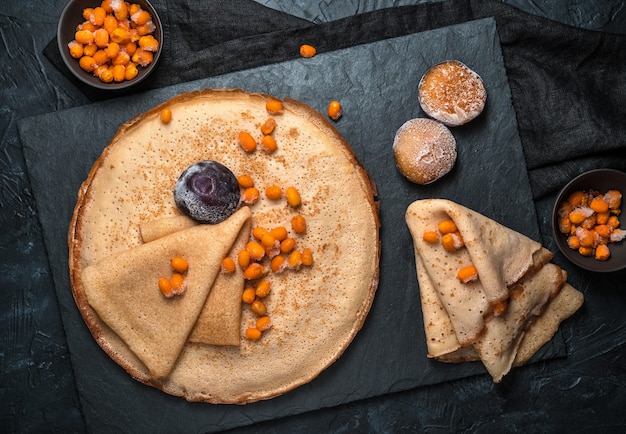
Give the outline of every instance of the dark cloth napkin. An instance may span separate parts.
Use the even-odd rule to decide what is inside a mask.
[[[165,42],[158,70],[137,90],[146,90],[291,59],[299,55],[298,47],[304,43],[313,44],[320,53],[487,17],[495,17],[533,193],[535,200],[556,191],[577,174],[589,169],[606,167],[626,171],[626,40],[625,36],[583,30],[531,15],[497,1],[456,0],[377,10],[322,24],[315,24],[263,6],[250,0],[217,1],[187,0],[172,2],[152,0],[164,26]],[[45,57],[70,76],[59,55],[56,41],[52,41],[44,50]],[[93,101],[120,95],[103,94],[84,88],[85,94]]]

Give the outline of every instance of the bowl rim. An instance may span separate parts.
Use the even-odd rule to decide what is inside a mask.
[[[161,20],[157,11],[152,3],[148,0],[133,0],[137,3],[145,3],[150,9],[151,16],[155,26],[155,34],[158,36],[159,46],[153,57],[151,64],[141,70],[138,76],[130,80],[125,80],[121,82],[104,83],[97,79],[93,79],[89,73],[76,67],[78,65],[78,61],[70,56],[67,47],[68,41],[63,36],[65,28],[63,24],[66,20],[66,15],[76,7],[76,3],[82,0],[68,0],[62,10],[57,23],[56,35],[59,52],[64,64],[74,77],[84,84],[97,89],[108,91],[115,91],[129,88],[137,85],[145,80],[153,72],[157,65],[163,49],[163,44],[164,34]],[[98,3],[98,0],[93,0],[94,4]],[[76,65],[70,63],[75,61]],[[81,24],[78,21],[76,25]]]
[[[605,168],[597,168],[581,173],[569,181],[565,186],[561,188],[556,196],[552,209],[550,222],[554,241],[557,246],[566,259],[575,265],[588,271],[601,272],[612,272],[619,271],[626,268],[626,260],[622,263],[611,261],[615,256],[611,256],[607,261],[599,261],[592,257],[584,257],[577,252],[564,245],[564,235],[558,230],[558,211],[559,205],[564,199],[565,195],[581,182],[591,176],[596,176],[599,174],[611,174],[619,179],[623,179],[623,185],[618,186],[624,197],[626,186],[626,172],[615,169]],[[621,246],[622,249],[626,249],[626,240],[623,240]],[[594,189],[594,186],[587,186],[584,190]]]

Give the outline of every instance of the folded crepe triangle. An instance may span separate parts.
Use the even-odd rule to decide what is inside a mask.
[[[219,273],[215,280],[201,312],[188,338],[190,342],[212,345],[227,346],[240,346],[241,324],[241,295],[245,281],[242,268],[237,267],[234,273]],[[192,227],[199,224],[187,216],[181,215],[142,222],[140,229],[143,242],[150,242],[174,232]],[[231,249],[231,253],[243,250],[248,241],[251,228],[251,220],[247,220],[242,227],[236,240]]]
[[[425,331],[429,356],[445,362],[460,362],[480,359],[496,383],[513,367],[524,363],[544,344],[552,338],[562,320],[573,314],[582,305],[582,294],[566,283],[566,274],[557,266],[549,262],[553,255],[539,243],[476,212],[450,201],[441,199],[418,200],[409,206],[406,213],[406,221],[413,239]],[[429,243],[423,239],[423,232],[437,230],[438,223],[444,220],[453,220],[463,239],[465,247],[450,254],[438,243]],[[458,269],[474,264],[478,272],[478,280],[462,284],[457,277]],[[507,305],[502,315],[494,314],[494,305]],[[537,324],[549,326],[541,328]]]
[[[131,350],[146,366],[154,378],[164,378],[169,374],[198,319],[216,279],[220,275],[221,261],[231,250],[251,216],[249,208],[243,207],[225,221],[215,225],[195,225],[182,230],[175,231],[105,259],[84,269],[81,276],[88,302],[101,318],[128,346]],[[160,292],[157,285],[159,278],[172,276],[170,261],[177,256],[185,258],[190,266],[185,276],[186,290],[184,294],[167,299]]]

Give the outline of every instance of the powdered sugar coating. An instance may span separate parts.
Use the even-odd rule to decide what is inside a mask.
[[[425,118],[417,118],[405,122],[398,130],[394,139],[393,148],[398,168],[408,180],[420,184],[425,184],[435,181],[449,172],[455,164],[457,155],[456,140],[448,128],[440,122]]]
[[[419,101],[422,108],[427,115],[449,126],[458,126],[466,123],[476,118],[483,110],[486,102],[487,94],[483,81],[478,74],[459,61],[447,61],[431,67],[421,79],[418,87]]]

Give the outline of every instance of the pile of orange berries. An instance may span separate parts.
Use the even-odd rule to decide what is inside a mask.
[[[153,35],[156,27],[149,12],[142,9],[140,5],[128,3],[121,0],[103,0],[100,6],[83,9],[83,16],[85,21],[77,26],[74,39],[67,44],[71,56],[78,60],[80,66],[84,71],[92,73],[105,83],[126,81],[134,78],[139,74],[138,66],[145,67],[153,62],[154,54],[158,49],[159,43]]]
[[[313,265],[313,254],[309,248],[298,249],[296,237],[305,233],[307,228],[305,217],[300,214],[296,214],[291,218],[290,230],[285,226],[280,226],[270,229],[259,226],[252,228],[251,239],[242,250],[237,253],[236,258],[226,257],[222,262],[222,271],[229,273],[235,272],[238,266],[243,272],[244,279],[247,283],[242,295],[242,300],[258,317],[255,326],[247,328],[246,337],[252,340],[257,340],[261,338],[263,332],[271,328],[272,324],[263,300],[270,294],[271,288],[270,283],[265,277],[270,271],[276,274],[289,270],[298,270],[302,267],[309,267]],[[293,187],[287,188],[283,197],[283,190],[278,186],[270,186],[265,189],[266,198],[276,201],[284,198],[292,209],[298,208],[301,203],[300,193]],[[254,186],[254,180],[249,175],[242,175],[237,178],[243,190],[242,196],[250,195],[251,188],[256,191],[254,203],[259,199],[260,194]]]
[[[186,291],[185,274],[188,269],[188,263],[184,258],[178,257],[174,257],[170,263],[173,272],[170,278],[162,277],[158,282],[158,286],[161,292],[166,298],[170,298],[176,295],[181,295]]]
[[[603,194],[597,191],[575,191],[564,201],[559,204],[558,213],[558,225],[559,231],[567,236],[567,242],[569,247],[584,256],[591,256],[600,261],[607,261],[611,254],[609,245],[623,240],[626,236],[626,231],[620,229],[620,221],[622,194],[617,190],[609,190]]]

